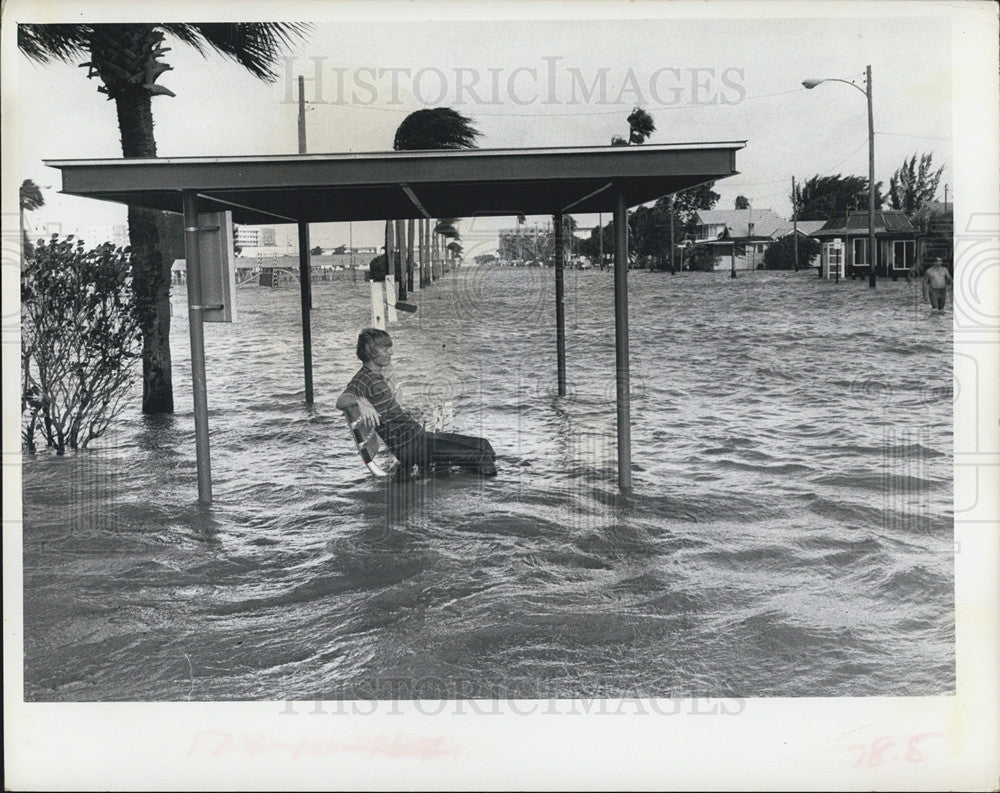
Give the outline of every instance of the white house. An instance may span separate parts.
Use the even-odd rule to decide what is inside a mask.
[[[735,269],[756,269],[763,266],[764,251],[775,240],[774,233],[788,222],[769,209],[749,208],[740,210],[701,210],[696,213],[695,246],[708,245],[723,265],[735,258]]]

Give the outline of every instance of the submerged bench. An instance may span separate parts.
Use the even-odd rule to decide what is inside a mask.
[[[375,458],[381,448],[385,445],[374,427],[369,429],[365,424],[356,405],[343,411],[352,435],[355,445],[362,460],[370,472],[377,478],[388,477],[392,469],[383,467]]]

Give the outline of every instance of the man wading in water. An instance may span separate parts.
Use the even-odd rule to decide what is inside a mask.
[[[933,261],[931,267],[926,270],[923,281],[924,295],[929,298],[933,310],[943,311],[945,307],[947,288],[952,282],[949,272],[943,265],[941,257],[936,257]]]
[[[428,432],[406,411],[399,405],[384,372],[391,365],[392,343],[390,335],[383,330],[366,328],[358,336],[357,355],[363,364],[336,402],[336,407],[341,410],[356,407],[365,426],[374,427],[400,463],[399,474],[404,477],[411,472],[413,465],[419,466],[421,472],[428,472],[435,467],[445,468],[455,465],[487,477],[496,476],[495,453],[489,441],[483,438],[444,432]]]

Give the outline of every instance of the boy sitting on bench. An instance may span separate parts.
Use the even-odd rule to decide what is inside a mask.
[[[487,477],[496,476],[495,453],[489,441],[483,438],[443,432],[428,432],[406,411],[399,405],[382,371],[391,365],[392,351],[392,339],[386,331],[367,327],[358,336],[357,355],[363,364],[336,402],[336,408],[343,410],[356,407],[362,421],[366,427],[376,428],[380,436],[400,462],[400,473],[406,476],[416,464],[424,474],[435,468],[455,465]]]

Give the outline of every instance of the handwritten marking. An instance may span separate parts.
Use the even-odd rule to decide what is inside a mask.
[[[921,743],[929,739],[943,737],[943,732],[928,732],[905,736],[881,736],[874,739],[868,744],[859,743],[848,746],[848,751],[857,753],[854,763],[853,768],[867,767],[872,768],[880,766],[885,760],[896,762],[905,759],[906,762],[915,763],[922,762],[927,759],[926,749],[921,749]],[[900,749],[904,747],[906,751],[902,755],[898,753],[886,754],[893,748]]]
[[[429,737],[408,735],[401,732],[391,736],[383,735],[349,741],[338,741],[319,738],[308,738],[289,741],[270,737],[262,733],[233,733],[216,730],[204,730],[196,733],[187,752],[188,758],[203,753],[215,758],[238,756],[249,758],[279,755],[296,759],[304,757],[317,758],[346,753],[364,755],[368,757],[382,756],[392,758],[414,758],[423,761],[445,757],[454,757],[458,752],[443,734]]]

